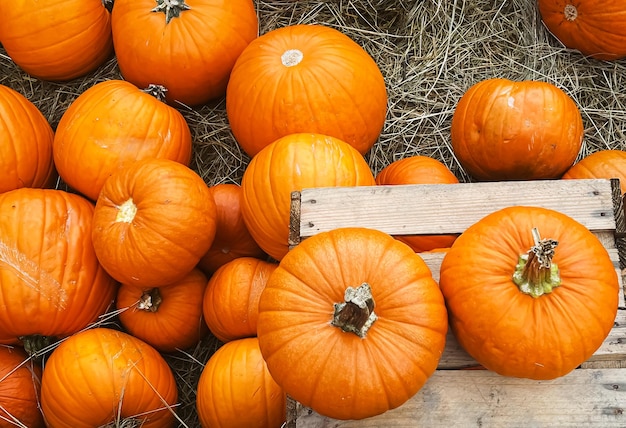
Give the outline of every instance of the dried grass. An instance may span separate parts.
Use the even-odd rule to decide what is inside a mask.
[[[606,62],[585,58],[577,52],[566,49],[544,28],[539,18],[534,0],[512,0],[501,2],[486,0],[348,0],[322,1],[256,0],[262,34],[275,28],[300,23],[324,24],[344,32],[366,49],[377,62],[387,82],[389,105],[387,120],[378,142],[366,157],[374,174],[395,159],[418,154],[431,156],[447,164],[461,181],[470,181],[452,153],[449,140],[450,121],[457,100],[473,84],[486,78],[501,77],[517,80],[533,79],[550,82],[561,88],[574,99],[582,113],[585,129],[584,145],[579,158],[600,149],[625,149],[626,109],[626,61]],[[195,143],[193,168],[211,185],[223,182],[239,182],[249,159],[237,145],[229,129],[223,99],[195,110],[180,107],[192,130]],[[0,83],[18,90],[38,106],[55,127],[65,109],[81,92],[99,81],[120,77],[114,58],[91,75],[63,84],[41,82],[22,73],[10,60],[0,49]],[[199,426],[195,412],[195,387],[202,366],[220,343],[210,336],[192,351],[165,356],[174,369],[180,385],[182,404],[177,411],[188,427]]]

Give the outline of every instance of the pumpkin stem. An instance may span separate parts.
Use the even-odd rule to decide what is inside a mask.
[[[58,342],[58,338],[51,336],[46,336],[35,334],[34,335],[24,336],[19,337],[24,349],[31,358],[36,359],[41,357],[50,351],[52,345]]]
[[[347,288],[344,295],[344,302],[334,304],[334,313],[331,325],[341,328],[344,332],[351,332],[362,338],[364,338],[368,330],[378,318],[374,311],[375,304],[372,296],[370,284],[364,283],[357,288],[351,287]]]
[[[156,0],[157,6],[150,11],[153,12],[163,12],[166,17],[166,24],[170,22],[172,18],[179,17],[182,11],[191,9],[187,4],[186,5],[184,0]]]
[[[160,101],[165,101],[167,89],[164,86],[155,84],[149,84],[148,88],[142,89],[142,92],[146,93],[153,96]]]
[[[152,289],[144,291],[137,304],[136,309],[145,311],[150,312],[157,312],[159,307],[162,302],[162,297],[160,293],[158,288],[152,288]]]
[[[566,4],[564,10],[564,14],[565,18],[569,21],[573,21],[576,20],[578,13],[576,6],[575,6],[571,4]]]
[[[532,232],[534,244],[530,249],[527,254],[520,255],[516,269],[513,275],[513,281],[519,288],[522,293],[528,294],[535,298],[548,293],[552,292],[554,288],[559,286],[561,282],[558,266],[552,261],[558,241],[551,239],[541,239],[537,228],[533,228]]]
[[[112,11],[114,0],[102,0],[102,3],[105,8],[110,12],[112,12]]]
[[[137,207],[134,202],[132,198],[130,198],[123,203],[117,207],[118,211],[116,217],[115,222],[119,222],[132,223],[137,211]]]

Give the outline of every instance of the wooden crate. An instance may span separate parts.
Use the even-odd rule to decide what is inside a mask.
[[[538,381],[505,377],[486,370],[462,370],[479,365],[458,344],[452,333],[448,333],[446,347],[436,372],[419,392],[404,405],[378,416],[358,421],[339,421],[322,416],[290,399],[288,405],[287,428],[353,427],[585,427],[626,427],[626,308],[624,297],[624,277],[621,269],[625,264],[620,250],[624,237],[624,211],[618,180],[543,180],[521,182],[469,183],[437,185],[411,185],[305,189],[292,195],[290,247],[318,233],[340,227],[358,226],[377,229],[393,235],[462,233],[466,228],[491,212],[509,206],[539,206],[556,210],[573,217],[600,238],[614,263],[621,284],[618,311],[614,327],[602,345],[590,359],[568,375],[551,381]],[[437,280],[444,253],[420,253]]]

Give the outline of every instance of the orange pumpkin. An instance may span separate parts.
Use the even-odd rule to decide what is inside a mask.
[[[562,213],[539,207],[516,206],[499,210],[485,217],[467,229],[455,242],[443,259],[440,272],[440,285],[448,306],[451,327],[460,345],[483,366],[502,375],[535,379],[552,379],[565,375],[589,358],[600,346],[613,326],[616,314],[620,289],[615,268],[604,246],[586,227]]]
[[[596,0],[538,0],[538,7],[542,20],[549,31],[568,48],[575,49],[584,54],[600,60],[616,60],[626,57],[626,45],[623,41],[626,37],[626,8],[623,0],[607,0],[600,2]]]
[[[203,311],[206,322],[213,335],[223,342],[249,337],[257,336],[258,302],[261,294],[271,274],[276,269],[277,264],[250,257],[242,257],[231,261],[218,269],[210,279],[205,293],[203,297]]]
[[[199,268],[209,275],[213,273],[221,266],[239,257],[249,257],[262,258],[266,256],[264,252],[258,245],[248,230],[242,217],[241,208],[243,194],[240,185],[229,183],[221,183],[209,188],[216,204],[216,234],[210,250],[200,259]]]
[[[375,185],[372,172],[362,155],[347,143],[332,137],[319,134],[292,134],[275,141],[256,155],[247,166],[242,179],[243,203],[241,207],[243,218],[249,231],[262,249],[276,260],[280,260],[288,251],[288,245],[291,199],[291,193],[305,188],[339,186]]]
[[[111,30],[111,17],[102,0],[21,0],[21,1],[0,1],[0,39],[4,48],[13,61],[27,73],[40,79],[58,81],[67,81],[87,74],[101,65],[112,55],[113,49]]]
[[[0,346],[0,427],[6,428],[13,427],[44,428],[43,415],[39,408],[40,385],[41,379],[41,367],[34,364],[23,349],[14,347]]]
[[[0,150],[0,193],[23,187],[50,187],[56,178],[52,154],[53,131],[47,120],[34,104],[18,92],[4,85],[0,85]]]
[[[442,294],[423,259],[405,245],[382,232],[363,228],[338,228],[306,239],[288,253],[271,276],[261,296],[259,304],[258,337],[261,350],[271,375],[291,397],[321,414],[336,419],[360,419],[376,415],[401,405],[416,393],[434,372],[443,351],[447,329],[447,314]]]
[[[224,95],[231,70],[239,54],[258,35],[258,22],[254,2],[250,0],[176,0],[115,0],[112,16],[113,41],[120,70],[125,79],[140,87],[146,87],[150,84],[158,84],[167,88],[166,100],[171,104],[199,105]]]
[[[148,158],[133,163],[113,173],[106,181],[96,203],[92,238],[97,257],[105,269],[121,283],[132,286],[147,288],[164,286],[180,280],[192,270],[211,245],[215,234],[215,222],[216,208],[207,186],[200,176],[188,167],[172,160]]]
[[[116,305],[119,312],[119,319],[123,327],[134,336],[146,342],[161,352],[173,352],[179,349],[186,349],[197,345],[201,338],[207,333],[208,329],[203,319],[202,307],[203,297],[208,281],[207,277],[198,269],[194,269],[181,280],[162,288],[143,289],[122,284],[117,293]]]
[[[94,85],[77,97],[64,113],[58,125],[54,139],[54,161],[61,177],[67,184],[92,200],[96,200],[105,180],[115,171],[137,160],[152,157],[169,159],[188,165],[191,157],[192,141],[190,130],[186,121],[181,113],[158,99],[160,89],[141,90],[132,84],[121,80],[109,80]]]
[[[620,181],[621,194],[626,193],[626,152],[619,150],[601,150],[587,155],[569,169],[562,177],[564,179],[605,179],[618,178]]]
[[[284,425],[286,412],[286,396],[283,390],[278,386],[269,373],[260,351],[257,338],[245,338],[226,343],[213,354],[206,364],[198,381],[196,401],[196,407],[202,428],[248,428],[252,426],[262,428],[279,428]]]
[[[397,160],[388,165],[380,171],[375,180],[377,185],[427,184],[454,184],[459,182],[456,176],[441,162],[431,157],[418,155]],[[419,236],[397,236],[396,238],[410,246],[414,251],[419,252],[430,251],[434,249],[450,247],[458,235],[421,235]]]
[[[83,329],[102,315],[113,302],[117,286],[115,282],[104,270],[97,260],[91,240],[94,208],[89,201],[80,196],[59,190],[22,188],[0,194],[0,210],[2,217],[0,224],[0,308],[0,336],[2,343],[16,343],[21,339],[27,344],[33,336],[65,337]]]
[[[50,427],[87,428],[107,426],[140,426],[144,428],[168,428],[174,426],[174,417],[178,396],[176,381],[168,364],[156,350],[133,336],[111,329],[100,327],[78,333],[64,341],[55,349],[46,362],[41,389],[41,405],[46,422]]]
[[[360,153],[365,154],[378,139],[386,118],[387,96],[384,78],[376,63],[362,47],[340,31],[321,25],[293,25],[273,30],[257,38],[242,52],[233,69],[226,93],[226,107],[228,119],[234,136],[245,152],[253,156],[266,146],[281,137],[295,133],[309,132],[329,135],[344,141],[356,148]]]
[[[549,83],[538,81],[514,81],[497,78],[482,80],[469,88],[457,103],[451,122],[451,140],[454,154],[467,173],[477,180],[487,181],[548,179],[559,178],[574,162],[582,145],[584,129],[580,112],[576,104],[564,91]]]

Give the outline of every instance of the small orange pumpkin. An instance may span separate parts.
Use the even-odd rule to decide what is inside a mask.
[[[580,111],[572,99],[561,89],[547,82],[535,81],[514,81],[498,78],[481,80],[469,88],[457,103],[451,122],[451,141],[454,154],[467,173],[477,180],[483,181],[548,179],[559,178],[574,162],[581,148],[584,130]]]
[[[20,93],[4,85],[0,85],[0,150],[0,193],[23,187],[51,187],[56,177],[52,155],[53,131],[47,120],[35,105]]]
[[[43,80],[66,81],[82,76],[102,65],[113,53],[111,26],[111,17],[102,0],[47,0],[43,2],[38,0],[0,1],[0,40],[11,59],[27,73]]]
[[[231,261],[219,268],[210,279],[203,298],[203,309],[204,317],[209,328],[215,337],[224,342],[257,335],[258,303],[261,294],[271,274],[276,269],[277,264],[250,257],[242,257]]]
[[[377,185],[427,184],[454,184],[459,182],[457,178],[448,167],[441,162],[431,157],[417,155],[397,160],[388,165],[380,171],[375,180]],[[419,236],[397,236],[396,238],[410,246],[416,252],[424,252],[439,248],[445,248],[451,246],[457,235],[421,235]]]
[[[252,426],[262,428],[279,428],[284,425],[286,413],[286,396],[284,392],[271,376],[260,351],[257,338],[244,338],[226,343],[213,354],[205,365],[198,382],[196,400],[196,407],[202,428],[248,428]]]
[[[543,22],[549,31],[568,48],[575,49],[584,54],[600,60],[616,60],[626,57],[626,45],[623,41],[626,37],[626,8],[623,0],[598,1],[594,0],[538,0],[538,8]]]
[[[207,286],[208,279],[200,270],[194,269],[179,281],[160,288],[143,289],[122,284],[117,293],[116,305],[119,312],[119,319],[123,327],[134,336],[146,342],[161,352],[173,352],[179,349],[183,350],[197,345],[201,338],[207,333],[208,329],[203,319],[202,305],[204,293]]]
[[[15,427],[44,428],[43,416],[39,408],[39,400],[41,385],[41,367],[34,364],[23,349],[16,347],[0,346],[0,426],[4,428]]]
[[[178,396],[176,381],[168,364],[156,350],[139,339],[119,331],[102,327],[98,327],[75,334],[60,344],[47,359],[41,385],[41,407],[47,424],[51,427],[86,428],[109,426],[140,426],[144,428],[169,428],[174,426],[174,417]]]
[[[213,273],[221,266],[239,257],[248,257],[263,258],[267,256],[256,242],[248,230],[242,217],[241,208],[243,194],[240,185],[229,183],[220,183],[209,188],[216,204],[216,234],[212,245],[208,252],[202,257],[199,263],[199,268],[209,275]]]
[[[387,96],[384,78],[376,63],[364,49],[346,35],[335,29],[321,25],[306,25],[302,24],[277,28],[262,35],[250,43],[237,59],[231,74],[226,93],[226,107],[228,119],[234,136],[247,155],[253,156],[270,143],[289,134],[307,132],[329,135],[348,143],[364,154],[373,146],[379,136],[385,121],[387,108]]]
[[[350,145],[336,138],[319,134],[303,133],[285,136],[267,146],[252,159],[244,172],[242,180],[243,202],[241,209],[244,221],[253,238],[265,252],[276,260],[280,260],[288,251],[291,193],[305,188],[316,187],[374,185],[375,181],[369,166],[361,154]]]
[[[600,346],[613,326],[617,310],[619,287],[617,274],[608,253],[596,236],[580,223],[560,212],[538,207],[516,206],[499,210],[484,217],[461,234],[444,257],[440,271],[440,284],[450,315],[450,325],[460,345],[483,366],[502,375],[535,379],[552,379],[565,375],[589,358]]]
[[[621,194],[626,193],[626,152],[619,150],[601,150],[587,155],[571,167],[562,177],[564,179],[591,179],[595,178],[600,179],[606,179],[617,178],[620,180]]]
[[[180,280],[193,269],[212,244],[215,234],[216,206],[206,184],[199,175],[188,167],[168,159],[149,158],[137,161],[113,173],[105,182],[96,203],[92,236],[95,252],[102,265],[115,279],[124,284],[137,287],[148,288],[164,286]]]
[[[70,186],[95,202],[106,179],[115,171],[137,160],[152,157],[169,159],[188,165],[191,157],[192,141],[190,130],[186,121],[181,113],[160,100],[160,89],[141,90],[132,84],[122,80],[109,80],[94,85],[78,96],[63,114],[57,127],[53,146],[54,161],[60,176]]]
[[[288,253],[270,277],[259,302],[258,337],[262,354],[273,377],[291,397],[321,414],[336,419],[360,419],[376,415],[403,404],[418,391],[435,371],[444,348],[447,326],[447,314],[442,294],[429,269],[421,257],[408,247],[383,232],[362,228],[338,228],[306,239]]]

